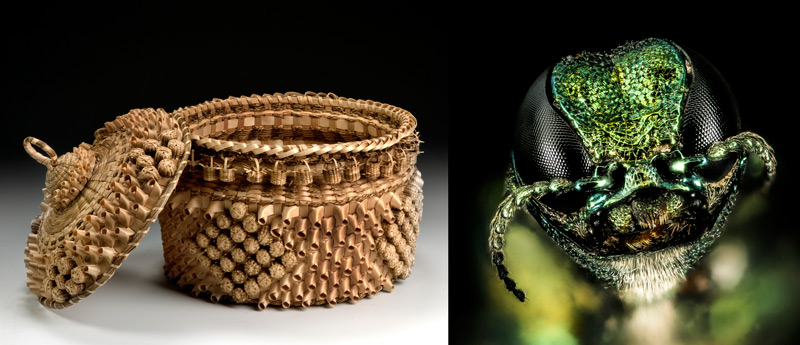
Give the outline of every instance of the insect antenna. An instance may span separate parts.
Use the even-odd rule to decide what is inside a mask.
[[[498,208],[497,212],[491,223],[491,234],[489,239],[490,251],[491,249],[492,262],[497,270],[498,276],[504,283],[507,290],[511,292],[519,301],[524,302],[525,298],[525,294],[522,290],[518,289],[515,281],[509,277],[509,272],[504,263],[505,256],[503,250],[505,243],[504,237],[507,226],[514,214],[520,207],[516,205],[517,194],[513,190],[501,203]]]

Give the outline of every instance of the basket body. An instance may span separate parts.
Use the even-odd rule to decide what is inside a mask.
[[[213,301],[257,304],[261,310],[268,305],[303,306],[338,303],[350,299],[356,300],[383,290],[391,291],[393,280],[407,278],[413,265],[422,207],[422,180],[416,164],[419,147],[415,119],[406,110],[375,102],[340,98],[331,94],[289,93],[215,100],[176,111],[175,115],[187,122],[193,143],[192,157],[164,211],[160,215],[165,256],[165,273],[171,281]],[[376,174],[367,170],[378,166]]]

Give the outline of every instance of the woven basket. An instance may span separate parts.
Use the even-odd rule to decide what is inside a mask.
[[[107,282],[132,250],[136,248],[167,201],[175,186],[188,158],[190,142],[186,128],[181,122],[161,109],[136,109],[117,118],[95,132],[95,140],[92,145],[84,143],[60,156],[43,141],[29,136],[23,142],[24,149],[37,161],[47,167],[42,214],[33,220],[25,251],[26,257],[27,285],[43,305],[53,308],[69,307],[92,293]],[[48,155],[41,154],[37,148]]]
[[[391,292],[393,280],[407,278],[413,264],[422,206],[422,180],[416,164],[419,147],[415,118],[405,110],[377,102],[341,98],[332,94],[288,93],[213,100],[196,106],[178,109],[173,115],[186,122],[193,147],[188,165],[159,219],[161,223],[166,277],[197,295],[217,301],[257,304],[260,310],[270,304],[284,307],[339,303],[348,299],[358,300],[382,290]]]

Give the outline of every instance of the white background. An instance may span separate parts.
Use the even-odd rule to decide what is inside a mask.
[[[30,221],[37,213],[46,171],[3,171],[2,189],[0,249],[0,344],[230,344],[243,340],[250,344],[439,344],[447,342],[448,271],[447,222],[447,163],[444,157],[422,155],[419,162],[435,162],[436,166],[420,166],[425,182],[423,214],[415,265],[408,279],[396,282],[392,293],[380,292],[372,297],[331,307],[324,306],[286,309],[271,307],[259,312],[252,305],[233,305],[213,304],[204,299],[196,298],[182,292],[166,280],[162,269],[164,260],[158,223],[154,224],[149,233],[106,284],[74,306],[59,310],[44,308],[25,285],[24,250]]]

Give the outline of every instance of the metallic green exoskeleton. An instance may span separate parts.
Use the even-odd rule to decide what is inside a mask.
[[[508,223],[518,209],[527,209],[558,244],[578,263],[633,300],[651,301],[668,296],[719,235],[732,206],[749,154],[756,155],[764,163],[768,182],[774,178],[776,164],[773,149],[759,136],[750,132],[740,132],[738,114],[733,97],[719,73],[702,57],[665,40],[649,39],[627,44],[603,53],[583,53],[565,58],[537,79],[521,107],[519,125],[506,185],[508,195],[501,203],[491,224],[490,247],[499,276],[518,299],[524,300],[524,293],[517,288],[504,265],[504,234]]]

